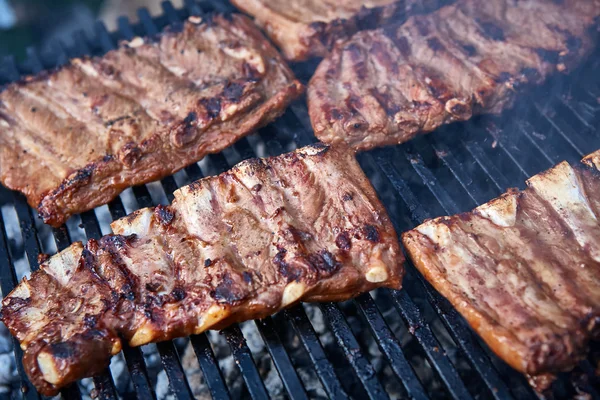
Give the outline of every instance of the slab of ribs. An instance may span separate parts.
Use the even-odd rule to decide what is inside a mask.
[[[600,169],[600,150],[574,165],[564,162],[529,179],[525,190],[512,189],[505,194],[467,213],[430,220],[403,235],[403,242],[414,264],[433,286],[451,302],[495,353],[517,370],[528,375],[533,386],[539,389],[546,388],[558,372],[571,369],[587,355],[589,342],[600,338]]]
[[[240,15],[209,15],[203,18],[193,17],[178,31],[173,30],[152,38],[136,38],[101,57],[76,58],[57,70],[26,78],[0,91],[0,180],[8,188],[22,192],[46,223],[59,227],[71,215],[107,203],[128,187],[157,180],[199,160],[209,153],[219,152],[240,138],[275,119],[304,90],[276,51],[248,18]]]
[[[112,223],[113,234],[83,244],[78,242],[50,258],[28,279],[23,280],[3,301],[2,320],[21,344],[25,369],[34,386],[43,394],[52,395],[69,383],[97,373],[107,366],[112,355],[120,352],[122,340],[133,346],[204,332],[208,329],[221,329],[234,322],[265,317],[300,301],[341,301],[381,286],[400,289],[403,272],[403,258],[395,232],[371,185],[348,149],[317,144],[273,158],[247,160],[221,175],[200,180],[177,190],[172,205],[142,209]]]
[[[410,17],[406,23],[385,26],[376,30],[360,32],[347,41],[339,44],[320,64],[310,82],[308,90],[309,111],[315,134],[321,141],[329,143],[344,142],[359,150],[405,142],[418,134],[432,131],[446,123],[466,120],[477,114],[498,113],[511,106],[518,92],[524,87],[540,84],[552,73],[571,71],[594,47],[599,25],[600,0],[496,0],[492,1],[460,0],[431,13]]]

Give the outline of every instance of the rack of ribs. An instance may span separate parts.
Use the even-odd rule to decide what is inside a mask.
[[[403,242],[416,267],[438,291],[451,302],[496,354],[517,370],[528,375],[534,388],[545,389],[552,380],[553,374],[570,369],[586,356],[589,342],[600,338],[600,170],[600,151],[596,151],[577,166],[564,162],[529,179],[525,191],[513,190],[467,213],[430,220],[403,235]]]
[[[349,149],[316,144],[274,158],[246,160],[219,176],[202,179],[177,190],[172,205],[142,209],[112,223],[113,234],[83,244],[78,242],[50,258],[28,279],[24,279],[3,301],[2,320],[19,341],[24,352],[24,366],[32,382],[41,393],[51,396],[70,382],[99,372],[108,365],[111,355],[120,352],[122,340],[135,346],[225,327],[231,323],[265,317],[301,301],[341,301],[378,287],[401,288],[403,258],[396,234],[382,205]]]
[[[136,38],[101,57],[72,59],[67,65],[9,85],[0,92],[0,180],[8,188],[22,192],[46,223],[59,227],[71,215],[107,203],[128,187],[159,179],[203,158],[206,154],[219,152],[240,138],[275,119],[304,90],[277,52],[248,18],[240,15],[227,16],[213,14],[203,17],[192,17],[177,31],[173,29],[152,38]]]
[[[406,23],[389,25],[375,30],[356,33],[349,41],[339,44],[320,64],[310,82],[308,89],[309,112],[316,136],[325,143],[344,142],[359,150],[406,142],[419,133],[431,132],[443,124],[466,120],[477,114],[498,113],[512,105],[517,93],[527,86],[540,84],[555,71],[566,72],[572,70],[595,46],[600,14],[600,1],[572,0],[559,1],[539,0],[494,0],[490,1],[461,0],[431,13],[409,17]]]
[[[303,61],[310,58],[326,56],[336,42],[347,40],[357,31],[367,29],[373,29],[388,22],[403,19],[410,14],[435,9],[438,1],[432,0],[423,1],[375,0],[364,1],[354,0],[297,0],[289,1],[267,0],[231,0],[234,5],[254,18],[255,22],[260,26],[281,50],[285,58],[292,61]]]

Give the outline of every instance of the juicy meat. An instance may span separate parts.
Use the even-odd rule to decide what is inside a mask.
[[[526,84],[539,84],[554,71],[568,72],[594,47],[592,28],[597,28],[600,11],[600,1],[574,0],[555,1],[545,0],[494,0],[490,1],[461,0],[430,14],[410,17],[406,23],[390,25],[373,31],[359,32],[348,41],[339,45],[321,62],[309,84],[308,92],[309,112],[316,137],[327,143],[345,142],[360,151],[380,146],[405,142],[419,133],[429,132],[446,123],[470,119],[473,114],[498,113],[512,104],[516,94]]]
[[[314,57],[326,55],[336,41],[341,41],[350,38],[352,34],[360,30],[376,28],[387,22],[401,20],[406,14],[433,9],[438,1],[432,0],[423,1],[373,0],[366,1],[352,0],[295,0],[291,1],[269,0],[232,0],[233,4],[243,11],[254,17],[257,24],[263,28],[268,35],[279,47],[288,60],[301,61]]]
[[[591,164],[570,165],[564,162],[529,179],[525,191],[514,189],[468,213],[430,220],[403,235],[403,242],[414,264],[433,286],[452,303],[496,354],[517,370],[530,376],[532,383],[549,383],[548,376],[571,368],[586,355],[590,340],[598,340],[600,334],[600,171]],[[590,157],[599,160],[599,151]]]
[[[102,57],[76,59],[54,72],[41,74],[8,86],[0,94],[0,178],[5,186],[25,194],[30,205],[37,208],[44,221],[54,226],[60,225],[71,215],[109,202],[127,187],[156,180],[199,160],[208,153],[218,152],[238,139],[276,118],[304,90],[279,55],[248,18],[237,14],[229,17],[214,15],[205,18],[191,17],[180,32],[166,32],[154,39],[137,38]]]
[[[178,190],[172,205],[143,209],[112,223],[113,234],[82,244],[77,242],[41,265],[40,269],[18,285],[3,301],[2,320],[22,345],[25,368],[34,385],[44,394],[51,395],[70,382],[96,373],[107,365],[111,355],[120,351],[122,339],[135,346],[225,327],[233,322],[265,317],[299,301],[331,301],[344,300],[381,286],[397,289],[401,286],[403,258],[395,232],[381,204],[350,150],[314,145],[275,158],[249,160],[218,176],[200,180]]]

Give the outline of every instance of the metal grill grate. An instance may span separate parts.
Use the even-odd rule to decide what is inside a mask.
[[[459,314],[408,264],[403,291],[381,290],[342,304],[324,303],[318,307],[334,340],[326,345],[302,305],[255,323],[288,398],[307,399],[306,380],[296,373],[300,358],[290,351],[290,337],[299,342],[298,346],[328,397],[338,399],[349,397],[377,399],[389,397],[390,388],[394,388],[392,395],[420,399],[449,397],[459,399],[475,398],[526,399],[536,396],[523,377],[494,356],[477,338]],[[600,63],[600,57],[593,57],[586,67],[568,77],[559,77],[518,103],[514,110],[499,117],[477,118],[467,123],[452,125],[403,145],[360,154],[359,160],[385,204],[399,233],[430,217],[466,211],[498,195],[508,187],[521,186],[526,178],[564,159],[575,162],[584,154],[600,147],[600,78],[595,75]],[[74,239],[99,238],[109,221],[126,215],[126,209],[152,206],[157,202],[156,184],[134,187],[106,207],[74,217],[65,228],[52,229],[40,223],[22,195],[0,188],[0,280],[2,293],[7,294],[17,283],[17,269],[37,270],[37,255],[47,248],[62,250]],[[132,26],[125,17],[118,20],[119,32],[110,35],[100,22],[95,27],[94,39],[76,33],[73,47],[58,45],[53,53],[40,55],[28,48],[28,59],[18,67],[11,57],[0,64],[0,84],[15,80],[20,76],[65,63],[71,57],[86,54],[100,54],[114,48],[117,40],[130,39],[136,35],[155,35],[165,24],[177,24],[191,14],[198,15],[211,11],[231,12],[230,5],[216,1],[190,1],[183,10],[175,10],[169,2],[163,3],[164,15],[153,19],[146,10],[139,10],[139,23]],[[184,183],[227,170],[233,163],[250,157],[280,154],[315,141],[303,100],[293,105],[279,120],[220,154],[213,155],[175,175],[162,179],[159,186],[170,202],[174,190]],[[118,393],[109,370],[94,379],[95,395],[103,399],[130,398],[151,399],[156,397],[142,351],[125,345],[123,352],[133,392]],[[245,383],[241,396],[261,399],[271,396],[239,326],[235,325],[222,331]],[[215,398],[230,398],[230,390],[217,362],[209,336],[202,334],[189,338],[210,393]],[[594,373],[599,351],[594,347],[591,356],[572,373],[561,377],[554,386],[554,398],[571,397],[583,391],[598,399],[599,383]],[[173,395],[180,400],[193,398],[175,341],[159,343],[157,347]],[[14,349],[24,399],[40,398],[25,376],[21,362],[22,353],[15,340]],[[294,66],[300,78],[310,78],[315,62]],[[76,384],[61,392],[66,399],[81,399],[82,393]],[[18,266],[21,259],[28,261],[28,266]]]

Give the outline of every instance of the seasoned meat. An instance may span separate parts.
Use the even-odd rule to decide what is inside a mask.
[[[490,1],[461,0],[430,14],[410,17],[406,23],[391,25],[372,31],[359,32],[348,41],[339,45],[322,61],[310,82],[308,90],[309,113],[316,136],[326,143],[344,142],[361,151],[380,146],[405,142],[419,133],[430,132],[443,124],[469,119],[473,114],[498,113],[511,106],[517,92],[528,84],[538,84],[555,71],[568,72],[595,46],[591,30],[598,28],[600,2],[583,0],[558,1],[542,0],[494,0]]]
[[[113,234],[82,244],[76,243],[43,263],[38,271],[22,282],[3,301],[2,320],[22,345],[25,368],[34,385],[44,394],[51,395],[70,382],[97,373],[109,363],[110,356],[120,351],[122,339],[135,346],[225,327],[234,322],[264,317],[300,301],[325,301],[344,300],[378,287],[401,288],[403,258],[395,232],[384,209],[349,149],[328,147],[318,144],[273,158],[249,160],[218,176],[200,180],[178,190],[172,205],[143,209],[112,223]]]
[[[352,34],[360,30],[376,28],[389,21],[397,21],[404,18],[408,14],[434,9],[438,1],[432,0],[423,1],[373,0],[366,1],[350,0],[296,0],[290,1],[268,0],[232,0],[233,4],[243,11],[254,17],[257,24],[262,27],[275,44],[282,50],[283,54],[288,60],[301,61],[314,57],[326,55],[336,41],[342,41],[350,38]]]
[[[529,179],[524,191],[514,189],[468,213],[429,220],[403,235],[403,242],[414,264],[433,286],[452,303],[496,354],[517,370],[530,376],[532,383],[541,389],[550,382],[549,375],[572,368],[585,356],[591,339],[600,338],[600,171],[594,166],[581,164],[573,166],[564,162]],[[600,157],[600,150],[594,157]]]
[[[74,59],[68,65],[50,73],[44,73],[8,86],[0,94],[0,178],[5,186],[25,194],[30,205],[37,208],[44,221],[54,226],[60,225],[71,215],[109,202],[127,187],[159,179],[228,146],[241,137],[276,118],[303,89],[279,55],[248,18],[238,15],[228,16],[212,15],[205,18],[191,17],[180,32],[168,31],[153,39],[137,38],[102,57]]]

